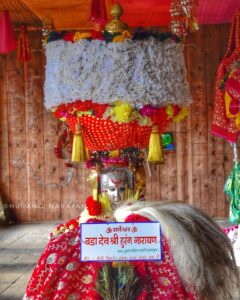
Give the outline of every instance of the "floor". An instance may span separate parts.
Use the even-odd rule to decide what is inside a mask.
[[[38,224],[28,224],[14,225],[0,228],[0,300],[20,300],[25,292],[25,288],[31,275],[34,265],[35,265],[47,242],[49,233],[57,226],[53,223],[44,223]]]
[[[47,242],[49,233],[57,226],[53,223],[35,223],[33,224],[27,224],[13,225],[6,227],[0,227],[0,300],[21,300],[35,264],[43,250],[43,249]],[[228,226],[228,222],[224,220],[220,220],[221,225]],[[240,295],[236,296],[235,300],[240,300]]]

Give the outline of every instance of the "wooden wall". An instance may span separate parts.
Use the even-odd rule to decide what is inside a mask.
[[[41,37],[39,32],[31,32],[30,36],[33,59],[25,65],[16,60],[16,52],[0,57],[0,192],[5,201],[5,205],[19,221],[56,220],[67,220],[78,215],[89,192],[86,180],[86,172],[84,166],[79,166],[74,172],[73,179],[69,185],[64,185],[66,177],[66,170],[62,162],[53,155],[53,147],[57,140],[59,124],[43,106],[44,60],[44,54],[41,47]],[[157,200],[180,200],[201,208],[212,216],[217,217],[223,217],[227,215],[228,206],[223,191],[224,182],[229,173],[232,166],[232,154],[231,147],[221,139],[213,137],[210,132],[213,109],[214,90],[216,71],[218,65],[225,51],[230,29],[230,25],[202,26],[200,31],[191,35],[187,40],[185,49],[186,61],[193,100],[187,120],[181,124],[173,125],[168,129],[174,133],[176,152],[167,154],[166,161],[163,165],[150,167],[152,175],[148,177],[147,192],[146,199]]]

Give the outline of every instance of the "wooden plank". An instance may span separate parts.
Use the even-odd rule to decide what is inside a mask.
[[[187,167],[184,178],[184,185],[185,189],[184,194],[185,198],[185,202],[192,205],[193,203],[193,189],[192,178],[193,174],[192,165],[192,111],[191,104],[188,110],[189,110],[189,114],[186,120],[186,132],[187,130],[186,136],[187,134],[186,141],[186,165]],[[188,76],[188,80],[190,87],[191,85],[191,68],[190,51],[190,47],[194,47],[197,45],[190,45],[190,41],[189,37],[186,38],[185,53],[185,60]]]
[[[152,164],[150,165],[151,171],[151,199],[148,199],[152,201],[157,201],[161,200],[160,196],[161,194],[161,186],[160,179],[161,165],[159,164]],[[148,185],[147,188],[148,190]]]
[[[15,215],[19,221],[25,220],[29,218],[26,203],[28,203],[27,178],[26,163],[26,147],[25,124],[24,86],[23,67],[22,63],[16,60],[16,53],[12,51],[6,58],[6,74],[7,96],[8,103],[9,147],[9,159],[10,167],[9,171],[10,183],[9,201],[13,206]],[[19,164],[17,161],[19,158],[23,162]]]
[[[185,202],[186,201],[185,194],[185,185],[187,173],[187,163],[186,165],[187,157],[187,120],[186,120],[181,123],[176,123],[176,134],[175,138],[176,156],[176,160],[177,180],[177,200]]]
[[[189,52],[190,58],[190,70],[191,92],[193,100],[192,107],[192,115],[193,113],[192,122],[192,143],[207,143],[207,118],[206,95],[206,83],[205,79],[206,75],[206,66],[205,62],[206,56],[206,49],[204,46],[205,38],[207,34],[205,25],[204,27],[203,25],[199,31],[191,35],[189,42],[190,44]]]
[[[177,175],[176,156],[176,152],[170,152],[165,155],[165,160],[164,164],[160,165],[160,184],[161,188],[160,193],[160,199],[164,201],[165,200],[176,200],[177,198]],[[173,137],[175,141],[175,137],[176,127],[174,123],[172,123],[167,130],[173,133]]]
[[[45,184],[44,191],[44,195],[46,210],[46,220],[61,220],[60,195],[60,189],[58,186],[60,182],[59,169],[59,161],[56,157],[53,151],[54,146],[57,142],[58,126],[58,121],[53,117],[51,112],[47,112],[44,108],[44,121],[43,125],[44,133],[44,171],[45,169],[44,175],[45,179],[44,184]]]
[[[6,66],[6,60],[4,56],[0,56],[0,193],[3,200],[6,206],[10,192],[9,181],[9,148],[8,143],[9,145],[8,136],[8,107],[6,91],[6,74],[5,70]]]
[[[206,68],[207,96],[208,132],[209,130],[208,139],[208,163],[209,185],[209,214],[213,217],[217,215],[217,208],[219,199],[218,198],[218,189],[222,191],[222,186],[223,184],[221,174],[224,174],[223,165],[223,140],[217,137],[215,137],[210,133],[211,129],[212,119],[213,115],[214,99],[215,95],[216,73],[221,60],[221,51],[216,51],[216,49],[221,49],[221,45],[222,41],[221,35],[220,26],[212,25],[214,26],[206,26],[208,34],[206,36],[205,41],[207,54],[206,59]]]
[[[59,130],[59,121],[54,118],[51,112],[43,108],[43,137],[44,145],[43,149],[44,157],[44,185],[45,183],[44,192],[44,199],[46,210],[46,215],[45,220],[61,220],[60,197],[60,190],[58,186],[60,182],[59,169],[59,161],[56,157],[53,150],[54,146],[57,142],[57,138]],[[41,66],[43,77],[45,73],[45,57],[43,52],[42,54],[42,64]],[[43,81],[44,83],[44,76]]]
[[[206,31],[206,27],[202,26],[201,30],[191,36],[190,43],[193,47],[190,47],[190,56],[191,62],[190,67],[191,89],[192,97],[193,97],[191,125],[192,129],[192,166],[193,174],[192,172],[193,192],[193,204],[201,208],[207,213],[209,209],[208,188],[208,175],[206,171],[208,159],[206,150],[207,146],[207,138],[208,134],[207,121],[206,89],[206,83],[205,79],[206,75],[206,66],[205,62],[206,56],[206,48],[200,46],[205,44]]]
[[[66,221],[75,218],[79,216],[82,210],[85,203],[86,199],[90,194],[90,190],[87,196],[87,186],[88,184],[86,180],[87,177],[85,173],[85,163],[81,163],[75,167],[73,174],[72,179],[69,185],[64,186],[61,192],[61,219]],[[62,164],[62,167],[60,171],[60,177],[62,182],[66,181],[68,169]]]
[[[153,168],[151,164],[150,163],[148,167],[146,162],[145,164],[146,181],[146,190],[144,195],[145,199],[145,200],[150,201],[152,200],[152,168]]]
[[[44,182],[44,167],[43,144],[43,93],[42,89],[43,83],[43,78],[42,69],[40,68],[42,61],[41,32],[35,31],[28,34],[31,41],[32,58],[29,62],[25,63],[24,73],[25,93],[26,130],[26,136],[27,164],[28,200],[29,219],[33,221],[45,219],[45,208],[44,195],[43,191],[44,187],[34,178],[35,174],[40,180]]]

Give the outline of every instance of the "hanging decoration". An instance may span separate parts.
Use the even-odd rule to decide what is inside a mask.
[[[82,126],[81,126],[79,117],[77,117],[76,124],[74,121],[75,127],[73,131],[74,133],[72,148],[72,162],[82,162],[87,160],[88,156],[87,152],[89,151],[85,148],[83,137]],[[72,126],[72,121],[71,124]]]
[[[32,58],[31,51],[29,43],[29,40],[27,34],[27,28],[25,25],[21,25],[18,37],[18,52],[17,56],[20,61],[24,62],[28,61]]]
[[[14,50],[15,50],[16,46],[14,31],[13,26],[10,20],[9,12],[8,11],[4,11],[2,15],[2,17],[0,21],[0,53],[5,54],[6,54]]]
[[[157,126],[153,126],[152,131],[150,138],[149,145],[148,157],[148,161],[154,163],[163,163],[164,161],[162,145],[161,140],[160,134],[159,134]]]
[[[171,0],[170,5],[170,23],[171,31],[175,34],[182,39],[186,36],[189,31],[192,32],[196,31],[199,29],[196,17],[196,10],[198,5],[198,1],[196,0]]]
[[[156,107],[148,104],[137,109],[130,105],[128,102],[121,100],[116,101],[112,104],[102,104],[94,103],[90,100],[86,101],[79,100],[75,102],[61,105],[53,109],[54,116],[66,124],[72,133],[76,136],[76,126],[80,126],[85,145],[81,149],[88,149],[91,151],[109,151],[119,149],[124,149],[130,147],[134,147],[141,149],[148,147],[153,125],[158,135],[164,132],[167,128],[171,121],[178,122],[184,119],[187,115],[186,107],[179,107],[176,105],[169,105],[165,107]],[[61,159],[62,153],[61,149],[64,147],[67,134],[65,131],[64,139],[60,139],[59,143],[55,148],[56,155]],[[71,149],[68,143],[68,149]],[[76,153],[76,149],[72,152]]]
[[[189,86],[186,77],[186,71],[183,53],[183,48],[179,38],[171,33],[160,33],[138,29],[131,34],[128,27],[120,18],[123,13],[121,6],[117,3],[111,10],[112,19],[105,27],[104,32],[52,32],[48,35],[46,49],[47,63],[44,89],[45,93],[45,106],[53,111],[54,116],[66,124],[73,136],[71,151],[71,162],[82,162],[88,158],[86,154],[92,155],[95,151],[107,154],[108,159],[114,164],[119,163],[118,159],[122,159],[119,152],[134,148],[134,152],[149,148],[148,161],[156,163],[163,162],[161,135],[167,128],[170,122],[179,122],[187,116],[187,110],[184,104],[189,104],[191,100]],[[61,158],[65,143],[63,138],[55,148],[56,155]],[[100,1],[93,1],[91,5],[98,5]],[[117,157],[111,156],[118,151]],[[137,193],[141,194],[142,186]]]
[[[234,224],[240,224],[240,164],[236,162],[224,186],[224,191],[229,198],[230,200],[230,209],[229,218],[231,223]]]
[[[222,137],[227,140],[231,142],[237,142],[238,137],[240,128],[240,106],[239,102],[240,92],[240,9],[236,14],[233,21],[230,36],[226,53],[217,71],[216,90],[214,108],[212,127],[211,130],[213,134]]]
[[[165,152],[175,151],[174,141],[173,134],[172,132],[163,132],[165,133],[161,134],[161,138],[162,142],[163,150]]]
[[[46,45],[47,43],[48,37],[53,29],[52,20],[53,19],[48,18],[44,17],[46,18],[43,18],[42,23],[42,43],[43,49],[46,49]]]
[[[89,20],[90,20],[95,23],[99,24],[100,26],[104,26],[107,22],[107,16],[105,0],[91,0],[91,6]]]

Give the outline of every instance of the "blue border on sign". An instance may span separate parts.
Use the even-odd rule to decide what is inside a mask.
[[[118,262],[137,261],[162,261],[163,257],[163,253],[162,234],[161,223],[156,221],[142,222],[137,221],[135,222],[110,222],[102,223],[104,222],[86,223],[80,223],[80,261],[84,263],[85,262],[108,262]],[[127,260],[84,260],[83,262],[82,257],[82,249],[81,245],[82,237],[82,225],[94,225],[99,224],[103,225],[114,224],[137,224],[135,223],[146,224],[151,224],[156,223],[154,224],[159,224],[160,242],[160,252],[159,254],[160,258],[158,259],[149,259],[145,260],[141,259]]]

